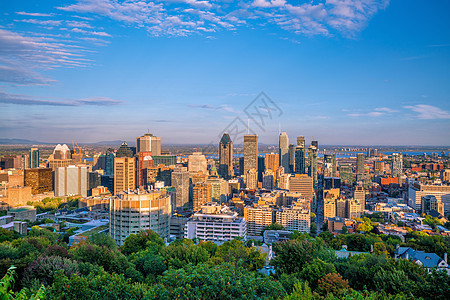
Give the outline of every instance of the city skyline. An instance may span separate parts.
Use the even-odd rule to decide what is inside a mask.
[[[398,2],[364,0],[360,1],[242,1],[237,4],[208,1],[82,1],[49,1],[36,3],[31,1],[1,3],[0,27],[0,137],[5,138],[18,138],[50,142],[68,142],[73,139],[81,143],[115,140],[131,141],[148,130],[162,139],[164,144],[211,143],[218,144],[222,132],[237,117],[247,122],[245,107],[263,91],[279,106],[282,114],[269,120],[262,127],[250,120],[250,128],[258,135],[260,143],[276,145],[280,129],[293,138],[301,134],[309,139],[313,136],[323,145],[448,145],[450,138],[449,64],[450,40],[447,30],[450,21],[445,17],[450,5],[447,1],[408,1],[408,6]]]

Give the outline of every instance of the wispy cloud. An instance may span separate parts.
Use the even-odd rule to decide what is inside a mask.
[[[108,106],[115,105],[123,103],[123,101],[116,100],[104,97],[94,97],[82,99],[70,100],[56,100],[58,101],[50,100],[38,99],[34,97],[26,95],[12,94],[0,91],[0,103],[20,105],[24,105],[53,106],[80,106],[87,105],[104,106]]]
[[[94,14],[110,18],[114,20],[145,29],[155,36],[164,35],[186,36],[194,33],[213,32],[220,30],[235,30],[240,26],[264,26],[268,23],[275,24],[284,29],[298,34],[319,35],[331,35],[334,31],[351,37],[363,29],[374,14],[388,6],[390,0],[320,0],[309,3],[295,4],[289,3],[285,0],[243,0],[236,4],[228,1],[174,0],[146,1],[132,0],[121,2],[110,0],[78,0],[75,4],[65,5],[57,8],[64,11]]]
[[[419,104],[417,105],[409,106],[405,106],[403,107],[409,109],[419,114],[416,116],[420,119],[450,119],[450,112],[435,106],[423,104]]]
[[[351,112],[347,114],[348,116],[353,117],[379,117],[391,114],[399,111],[386,107],[378,107],[380,108],[375,108],[371,111],[367,112],[352,112],[351,111],[353,110],[346,109],[342,109],[342,111],[347,112]]]
[[[16,12],[16,14],[21,15],[27,16],[40,17],[50,17],[55,15],[52,13],[31,13],[20,11],[22,12]]]
[[[224,111],[236,113],[236,111],[231,107],[227,105],[214,106],[209,104],[202,104],[198,105],[187,105],[190,107],[194,108],[198,108],[212,110],[222,110]]]
[[[29,19],[23,19],[19,20],[15,20],[15,22],[23,22],[28,23],[41,25],[46,26],[60,26],[62,22],[61,20],[47,20]]]

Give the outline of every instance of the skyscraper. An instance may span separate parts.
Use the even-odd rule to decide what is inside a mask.
[[[176,189],[176,194],[175,209],[180,210],[189,209],[189,173],[186,167],[176,167],[171,175],[172,186]]]
[[[191,155],[189,155],[188,159],[188,171],[193,174],[194,173],[202,172],[204,174],[208,173],[207,172],[207,160],[205,156],[200,152],[195,152]]]
[[[313,184],[314,188],[317,188],[318,184],[318,176],[317,172],[318,172],[317,166],[318,160],[318,148],[312,144],[317,141],[313,141],[311,146],[308,149],[309,170],[308,174],[313,180]]]
[[[105,160],[105,175],[111,176],[109,175],[114,175],[114,164],[115,156],[113,152],[109,151],[106,153]]]
[[[80,195],[87,198],[87,186],[88,182],[87,167],[85,166],[75,166],[71,165],[66,167],[59,167],[55,169],[55,173],[54,177],[55,183],[55,196],[59,197],[60,196]]]
[[[274,172],[278,169],[279,165],[279,154],[269,153],[271,154],[266,154],[265,159],[265,164],[266,170],[271,170]]]
[[[288,136],[286,132],[281,132],[279,138],[279,152],[280,166],[283,166],[286,171],[289,170],[289,141]]]
[[[249,170],[253,169],[258,170],[258,136],[256,135],[244,135],[244,174],[246,174]]]
[[[364,176],[364,163],[365,157],[364,153],[358,153],[357,156],[357,169],[356,167],[357,175],[357,179],[360,180],[359,176],[360,178],[363,174]]]
[[[152,157],[152,153],[148,151],[142,151],[138,153],[137,174],[137,185],[138,187],[147,185],[147,170],[149,167],[153,167],[154,163]]]
[[[30,168],[38,168],[39,166],[39,149],[34,147],[32,147],[30,151]]]
[[[201,206],[206,203],[212,202],[212,188],[211,184],[200,182],[202,183],[196,183],[193,187],[193,208],[194,212],[196,212],[201,209]]]
[[[304,136],[298,136],[297,139],[297,145],[295,153],[295,173],[298,174],[304,174],[306,166],[305,165],[306,156],[305,145],[305,140]]]
[[[157,156],[161,155],[161,138],[157,137],[150,133],[147,133],[142,136],[136,138],[136,151],[137,153],[142,152],[152,152],[153,156]]]
[[[393,153],[392,156],[392,177],[399,177],[402,175],[403,171],[403,155],[400,153]]]
[[[291,144],[289,144],[289,170],[287,170],[291,173],[294,173],[295,171],[295,153],[296,149],[295,145]]]
[[[336,177],[337,173],[337,166],[336,155],[334,154],[325,154],[324,157],[324,172],[323,170],[324,177]]]
[[[125,191],[129,189],[134,189],[136,185],[135,174],[135,157],[116,157],[114,161],[114,194],[118,194],[120,192]]]
[[[129,158],[133,157],[133,152],[128,146],[126,142],[124,141],[119,148],[116,153],[116,158],[129,157]]]
[[[219,146],[219,175],[223,177],[228,178],[232,177],[234,175],[233,166],[233,144],[230,137],[228,133],[224,133],[220,141]]]

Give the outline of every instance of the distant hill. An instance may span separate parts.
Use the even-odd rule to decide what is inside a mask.
[[[0,144],[13,144],[32,145],[39,145],[54,144],[52,143],[42,142],[38,141],[23,139],[0,139]]]

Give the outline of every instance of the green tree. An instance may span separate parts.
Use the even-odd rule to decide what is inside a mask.
[[[249,270],[254,271],[260,269],[264,266],[266,255],[257,250],[252,247],[246,247],[242,241],[236,240],[232,240],[225,242],[217,248],[216,253],[213,259],[216,263],[228,262],[234,264],[239,264],[245,268]]]
[[[329,273],[319,280],[318,285],[317,292],[321,295],[325,296],[329,294],[338,295],[343,295],[349,288],[348,281],[342,278],[340,274],[334,273]]]
[[[141,231],[137,234],[132,234],[127,237],[124,242],[123,246],[121,247],[122,253],[128,256],[133,253],[139,252],[148,248],[155,253],[158,253],[165,245],[164,240],[156,233],[151,230],[147,230],[145,231]]]
[[[311,221],[310,230],[310,235],[314,237],[317,235],[317,227],[316,223],[312,222]]]
[[[196,265],[200,263],[208,261],[210,257],[208,251],[204,248],[200,246],[195,245],[192,240],[185,239],[183,240],[178,240],[172,243],[168,246],[161,249],[160,253],[168,267],[177,269],[182,268],[189,264]]]
[[[319,279],[330,273],[336,273],[336,269],[332,263],[328,263],[318,258],[314,258],[311,262],[307,263],[299,274],[300,278],[304,280],[309,282],[311,287],[313,290],[317,288]]]
[[[308,282],[300,283],[302,282],[297,282],[294,287],[294,288],[293,292],[285,297],[284,296],[284,300],[310,300],[314,299],[313,294],[310,287],[308,286]]]

